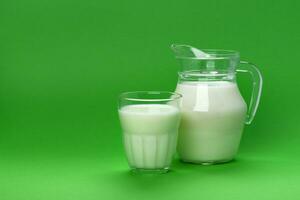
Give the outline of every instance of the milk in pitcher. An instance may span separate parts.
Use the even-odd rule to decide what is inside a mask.
[[[182,94],[183,98],[181,106],[181,110],[182,118],[179,130],[178,147],[177,147],[180,158],[184,161],[189,162],[205,164],[224,162],[231,160],[237,152],[244,125],[247,107],[241,95],[235,82],[225,81],[184,81],[177,84],[176,92]]]

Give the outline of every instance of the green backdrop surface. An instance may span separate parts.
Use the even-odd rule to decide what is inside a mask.
[[[277,1],[265,0],[242,1],[238,0],[218,1],[214,0],[176,1],[89,0],[85,1],[75,0],[0,0],[0,200],[40,200],[151,199],[298,199],[300,194],[300,128],[299,115],[300,99],[299,86],[300,2],[295,0]],[[240,51],[242,59],[256,63],[263,74],[264,82],[261,103],[254,122],[245,128],[239,152],[235,161],[224,165],[202,166],[184,164],[175,159],[172,172],[158,176],[143,176],[130,174],[123,151],[120,128],[117,113],[117,95],[123,91],[142,90],[174,90],[176,84],[178,65],[168,46],[174,42],[194,45],[200,48],[233,49]],[[242,74],[238,79],[240,89],[246,100],[250,98],[251,84],[248,76]]]

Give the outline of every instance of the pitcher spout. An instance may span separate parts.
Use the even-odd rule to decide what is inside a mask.
[[[171,48],[175,55],[175,56],[179,62],[180,66],[179,72],[188,75],[198,73],[197,77],[202,77],[206,79],[213,80],[224,78],[229,80],[230,79],[234,79],[235,75],[235,70],[239,63],[239,52],[230,50],[206,49],[199,49],[189,45],[183,44],[172,44]]]
[[[178,58],[200,58],[198,59],[205,58],[211,58],[212,56],[210,54],[206,53],[203,51],[199,49],[189,45],[183,44],[173,44],[172,43],[171,48],[174,53],[177,59]]]

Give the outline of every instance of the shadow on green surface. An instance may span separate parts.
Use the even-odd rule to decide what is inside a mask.
[[[222,164],[213,165],[205,166],[201,165],[184,163],[177,159],[173,163],[171,171],[165,174],[138,174],[130,172],[128,169],[124,170],[113,170],[106,174],[106,183],[113,185],[119,188],[121,188],[135,192],[163,190],[170,190],[195,184],[214,184],[221,180],[223,181],[231,181],[234,179],[238,179],[242,180],[249,177],[254,175],[259,176],[266,172],[266,167],[261,166],[261,161],[252,160],[248,160],[243,158],[244,159],[238,159],[228,163]]]
[[[193,177],[198,178],[198,177],[204,180],[208,179],[219,178],[227,178],[246,176],[251,173],[254,174],[260,173],[259,166],[256,160],[244,159],[239,158],[227,163],[226,163],[211,165],[201,165],[197,164],[185,163],[177,159],[173,162],[173,165],[174,173],[184,177],[193,178]]]

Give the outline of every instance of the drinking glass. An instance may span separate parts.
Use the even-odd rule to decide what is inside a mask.
[[[180,113],[179,108],[182,96],[178,93],[161,91],[137,91],[122,93],[119,97],[119,109],[118,107],[120,121],[123,132],[123,141],[128,162],[131,169],[135,172],[152,172],[162,173],[166,172],[170,169],[170,165],[176,149],[178,130],[180,119]]]

